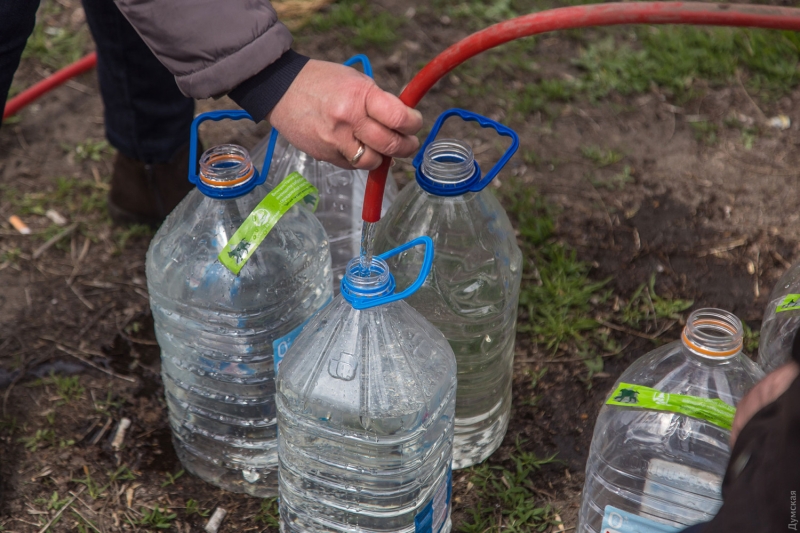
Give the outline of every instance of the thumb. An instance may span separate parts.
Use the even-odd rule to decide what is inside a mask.
[[[423,122],[422,114],[417,110],[407,106],[397,97],[381,89],[375,85],[366,95],[366,107],[367,115],[388,128],[406,135],[414,135],[422,128]]]

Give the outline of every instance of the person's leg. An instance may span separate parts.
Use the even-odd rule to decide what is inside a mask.
[[[5,103],[15,71],[18,67],[20,59],[28,38],[33,30],[35,23],[35,15],[39,4],[39,0],[0,0],[0,118],[5,107]]]
[[[190,127],[194,113],[194,101],[181,93],[172,75],[157,59],[117,8],[113,0],[83,0],[87,20],[97,47],[98,61],[98,77],[105,110],[105,125],[108,142],[120,152],[115,162],[108,210],[116,222],[158,224],[191,189],[188,179],[188,144]]]

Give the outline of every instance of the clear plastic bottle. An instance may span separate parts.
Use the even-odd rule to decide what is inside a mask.
[[[163,377],[175,449],[185,469],[226,490],[263,497],[277,494],[277,457],[274,358],[299,333],[299,329],[332,298],[332,284],[328,246],[323,227],[310,211],[297,204],[283,215],[236,277],[216,257],[252,210],[269,191],[253,168],[246,150],[233,144],[210,148],[200,159],[200,176],[193,179],[198,185],[172,212],[152,240],[147,256],[147,281],[158,343],[161,348]],[[240,112],[215,112],[198,116],[192,127],[194,135],[198,123],[210,119],[250,117]]]
[[[365,274],[358,258],[350,261],[340,295],[307,326],[284,359],[277,382],[280,471],[280,511],[282,532],[446,533],[451,530],[450,509],[453,420],[455,406],[456,362],[445,337],[402,299],[417,289],[430,270],[433,248],[429,238],[420,238],[372,260],[370,272]],[[428,256],[417,283],[401,293],[394,293],[395,283],[384,259],[423,242]]]
[[[765,373],[769,373],[792,359],[791,353],[794,336],[800,327],[800,262],[785,272],[771,292],[762,323],[759,346],[758,363]]]
[[[340,282],[344,275],[346,265],[352,257],[359,255],[362,224],[362,210],[368,172],[364,170],[346,170],[329,163],[318,161],[291,144],[273,128],[270,135],[261,140],[251,151],[253,160],[260,172],[266,170],[268,186],[274,187],[292,172],[298,172],[319,190],[320,198],[315,214],[322,224],[329,238],[334,279],[334,290],[338,291]],[[383,215],[398,194],[398,188],[390,170],[387,177],[382,208]],[[344,63],[349,66],[359,62],[363,65],[365,74],[372,77],[372,71],[368,58],[358,54]]]
[[[503,208],[491,192],[484,189],[514,153],[518,145],[516,134],[511,130],[484,117],[461,110],[451,110],[440,116],[415,161],[416,181],[405,188],[377,227],[374,248],[378,252],[393,248],[417,235],[427,235],[433,239],[436,251],[432,274],[421,289],[406,300],[445,335],[454,351],[458,366],[458,386],[455,423],[454,468],[464,468],[482,461],[497,449],[502,441],[509,424],[516,321],[522,269],[522,256],[516,242],[515,233]],[[512,145],[497,165],[483,178],[469,146],[458,139],[434,140],[443,122],[453,114],[491,128],[512,139]],[[412,249],[389,261],[399,287],[408,286],[423,260],[422,253]]]
[[[671,532],[712,518],[721,504],[721,485],[730,454],[728,428],[738,402],[763,376],[761,370],[742,352],[743,330],[741,322],[731,313],[715,309],[700,309],[690,315],[680,340],[661,347],[640,358],[623,373],[602,409],[596,423],[588,461],[577,531],[581,533],[642,533]]]

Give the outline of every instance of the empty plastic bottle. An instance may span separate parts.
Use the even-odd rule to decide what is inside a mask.
[[[398,532],[437,533],[450,531],[451,461],[456,382],[456,365],[453,353],[443,335],[402,299],[416,291],[430,271],[434,245],[425,236],[373,259],[368,273],[362,268],[359,259],[353,259],[341,284],[341,294],[306,327],[284,360],[277,381],[280,470],[280,515],[282,532]],[[395,294],[395,282],[384,260],[419,244],[426,244],[425,260],[417,281],[404,291]]]
[[[498,448],[506,432],[510,414],[515,332],[522,266],[522,257],[509,219],[495,196],[485,189],[518,148],[518,138],[512,130],[486,118],[463,110],[453,109],[440,116],[414,162],[417,182],[407,186],[377,226],[374,249],[379,252],[393,248],[417,235],[427,235],[433,239],[436,251],[432,274],[420,289],[406,300],[446,336],[456,356],[458,372],[454,451],[454,468],[464,468],[482,461]],[[470,147],[464,142],[452,139],[434,140],[445,120],[453,115],[478,123],[512,139],[511,145],[497,164],[483,177]],[[414,249],[390,259],[390,266],[400,288],[409,285],[423,260],[423,255]]]
[[[721,485],[730,454],[729,444],[730,428],[738,401],[764,376],[761,370],[742,352],[743,330],[741,322],[731,313],[716,309],[700,309],[690,314],[680,340],[661,347],[640,358],[623,373],[602,409],[596,423],[588,461],[577,531],[581,533],[670,533],[712,518],[721,504]]]
[[[291,144],[273,128],[270,135],[261,140],[252,150],[252,157],[256,165],[264,165],[259,170],[267,174],[267,186],[274,187],[292,172],[298,172],[319,190],[320,198],[315,214],[322,224],[329,238],[334,279],[334,290],[338,291],[340,281],[344,275],[346,265],[351,258],[359,254],[362,223],[362,208],[368,173],[366,170],[346,170],[329,163],[318,161]],[[389,172],[384,193],[382,213],[386,211],[397,195],[398,189],[391,172]],[[345,62],[347,66],[361,62],[368,77],[372,77],[372,69],[366,56],[358,55]]]
[[[791,354],[793,339],[800,326],[800,262],[785,272],[772,290],[762,323],[759,346],[759,353],[757,361],[766,374],[784,364],[792,360]]]
[[[205,120],[250,118],[245,112],[214,112],[197,116],[192,126],[191,180],[198,186],[172,212],[154,237],[147,255],[147,280],[157,339],[161,348],[163,377],[175,449],[186,470],[221,488],[263,497],[277,494],[277,457],[274,361],[285,350],[305,323],[332,298],[332,283],[327,239],[320,223],[307,208],[296,204],[281,217],[236,276],[216,259],[238,228],[269,191],[251,164],[247,151],[239,146],[223,145],[209,149],[201,156],[199,177],[194,170],[197,125]]]

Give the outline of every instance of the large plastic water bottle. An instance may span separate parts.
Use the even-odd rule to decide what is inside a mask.
[[[346,170],[326,162],[318,161],[291,144],[273,128],[270,135],[261,140],[252,150],[252,157],[259,170],[267,174],[267,185],[273,187],[293,172],[298,172],[319,190],[320,198],[315,214],[322,224],[329,238],[334,278],[334,290],[338,291],[340,281],[343,277],[347,263],[353,257],[359,255],[362,224],[362,208],[368,174],[367,170]],[[388,173],[381,212],[385,213],[397,195],[398,189],[391,172]],[[345,62],[347,66],[361,62],[365,73],[372,78],[372,69],[366,56],[358,55]]]
[[[246,150],[233,144],[211,148],[201,156],[199,177],[195,171],[196,126],[205,120],[250,118],[245,112],[214,112],[197,116],[192,126],[192,153],[190,157],[190,178],[197,186],[172,212],[152,240],[147,257],[147,280],[157,339],[161,348],[163,377],[175,449],[185,469],[224,489],[262,497],[277,494],[277,458],[274,359],[287,349],[304,324],[333,297],[328,246],[324,230],[311,211],[299,204],[287,209],[236,276],[217,257],[255,207],[270,191],[253,167]],[[243,246],[230,251],[231,255],[241,257]]]
[[[712,518],[722,503],[720,489],[730,454],[729,444],[730,430],[737,403],[763,376],[761,370],[742,352],[743,330],[741,322],[731,313],[715,309],[700,309],[690,314],[680,340],[661,347],[640,358],[623,373],[600,412],[595,428],[588,461],[577,531],[581,533],[670,533]]]
[[[800,327],[800,262],[785,272],[771,292],[761,327],[758,362],[765,373],[769,373],[783,364],[792,360],[792,344],[796,333]]]
[[[341,294],[306,327],[282,363],[277,382],[280,470],[280,511],[282,532],[394,532],[440,533],[450,532],[451,461],[456,382],[456,365],[453,353],[443,335],[402,299],[416,291],[430,271],[434,245],[425,236],[373,259],[368,274],[356,258],[350,262],[341,285]],[[426,244],[425,261],[416,283],[400,293],[394,293],[395,283],[385,260],[418,244]]]
[[[436,251],[432,274],[421,288],[406,301],[444,333],[454,351],[458,367],[458,384],[455,427],[454,468],[464,468],[482,461],[498,448],[506,432],[510,414],[515,332],[522,266],[522,256],[516,242],[515,233],[504,210],[494,195],[485,188],[508,161],[518,147],[518,138],[512,130],[486,118],[463,110],[453,109],[440,116],[415,160],[416,180],[402,191],[376,229],[375,250],[379,252],[393,248],[417,235],[428,235],[433,239]],[[445,120],[453,115],[496,130],[499,134],[511,138],[511,145],[497,164],[484,177],[467,143],[451,139],[434,140]],[[417,250],[410,250],[389,261],[400,288],[410,284],[424,257]]]

